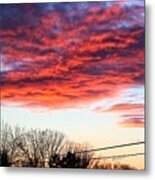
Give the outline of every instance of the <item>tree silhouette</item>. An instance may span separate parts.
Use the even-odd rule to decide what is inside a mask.
[[[54,165],[56,165],[53,167],[70,168],[88,168],[90,162],[93,155],[92,153],[86,153],[85,151],[87,150],[88,146],[86,145],[82,145],[70,143],[68,143],[68,146],[66,146],[65,154],[61,155],[57,155],[53,157],[54,163],[55,161]]]
[[[135,170],[137,169],[129,165],[125,164],[115,163],[109,162],[103,161],[105,162],[98,160],[97,161],[93,161],[93,162],[90,166],[91,169],[101,169],[116,170]]]
[[[32,129],[27,131],[17,126],[13,130],[7,123],[1,128],[0,155],[0,166],[7,167],[11,166],[22,167],[38,167],[61,168],[81,168],[104,169],[123,169],[125,170],[136,169],[128,165],[116,164],[107,162],[103,162],[99,160],[93,160],[93,153],[87,151],[91,148],[86,144],[81,144],[73,143],[67,140],[64,134],[57,131],[47,130],[49,129],[43,130]]]
[[[56,131],[48,130],[43,131],[37,130],[33,130],[28,131],[20,140],[17,145],[20,148],[21,152],[20,152],[23,158],[23,159],[25,166],[32,167],[48,167],[48,166],[52,167],[53,163],[54,163],[53,158],[55,155],[60,153],[63,148],[65,141],[65,137],[63,134]]]
[[[0,165],[6,167],[11,166],[16,162],[18,154],[17,141],[18,143],[19,138],[22,134],[24,130],[25,129],[22,129],[17,126],[15,128],[13,132],[12,128],[7,124],[5,124],[1,129],[1,133],[0,150]]]

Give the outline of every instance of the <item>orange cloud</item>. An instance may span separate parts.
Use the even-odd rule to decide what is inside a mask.
[[[144,128],[145,122],[144,124],[144,120],[132,119],[128,120],[125,120],[118,123],[119,128],[120,127],[127,128]]]
[[[118,126],[124,128],[143,128],[145,123],[144,122],[144,104],[123,103],[121,104],[117,104],[113,105],[109,108],[105,108],[99,107],[95,109],[94,108],[94,112],[100,113],[111,112],[119,112],[119,117],[120,121],[118,122],[117,123]]]
[[[103,108],[99,107],[94,110],[96,112],[119,112],[133,110],[131,111],[136,110],[143,110],[144,108],[144,104],[133,104],[125,103],[127,104],[124,103],[122,104],[116,104],[107,109],[108,108]]]

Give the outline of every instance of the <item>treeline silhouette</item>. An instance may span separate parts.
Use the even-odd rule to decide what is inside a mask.
[[[126,169],[124,170],[136,169],[127,165],[114,164],[108,163],[104,163],[99,161],[93,160],[93,152],[84,152],[90,147],[86,144],[79,144],[68,141],[66,137],[63,133],[56,131],[47,129],[43,130],[32,129],[27,131],[17,125],[13,130],[8,124],[4,124],[1,131],[0,166],[7,167],[36,167],[59,168],[77,168],[112,169]],[[76,153],[81,152],[83,153]]]

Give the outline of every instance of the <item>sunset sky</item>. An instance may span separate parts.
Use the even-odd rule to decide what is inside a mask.
[[[18,125],[27,128],[55,129],[64,133],[70,139],[76,142],[87,142],[94,147],[103,147],[107,145],[119,144],[144,140],[144,40],[144,0],[130,0],[121,2],[89,2],[67,3],[6,4],[0,5],[1,11],[0,19],[1,23],[0,28],[0,32],[1,36],[0,41],[1,50],[0,54],[1,64],[1,77],[0,81],[1,93],[1,119],[13,126]],[[130,153],[137,152],[144,152],[142,145],[141,147],[129,148],[124,152]],[[138,157],[139,164],[136,166],[140,168],[144,167],[143,157]]]

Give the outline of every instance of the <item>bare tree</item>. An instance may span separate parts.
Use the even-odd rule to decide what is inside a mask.
[[[58,155],[56,158],[58,165],[58,167],[65,168],[88,168],[89,166],[89,164],[93,155],[93,153],[87,152],[88,148],[88,145],[84,145],[72,143],[69,143],[64,155],[59,157]]]
[[[61,133],[54,131],[51,135],[47,142],[48,142],[48,148],[47,148],[49,164],[49,167],[60,167],[60,164],[61,154],[64,153],[66,146],[67,142],[65,136]]]
[[[136,170],[136,168],[126,164],[115,163],[107,161],[95,160],[94,162],[93,160],[90,166],[91,169],[104,169],[113,170],[111,169],[116,170]]]
[[[0,150],[0,165],[5,167],[13,165],[17,159],[18,153],[17,143],[19,139],[19,138],[23,133],[24,129],[22,129],[17,126],[15,128],[13,132],[12,128],[7,124],[4,124],[1,129],[1,133]]]
[[[60,153],[63,148],[65,141],[65,137],[63,134],[56,131],[48,130],[40,131],[42,130],[30,130],[20,139],[21,141],[17,144],[21,151],[21,154],[23,158],[23,160],[22,164],[24,164],[24,166],[33,167],[50,167],[54,166],[54,161],[53,157],[57,154],[61,154]]]
[[[85,145],[74,143],[67,141],[65,135],[59,132],[46,129],[47,130],[39,130],[33,129],[26,131],[17,126],[13,130],[9,125],[5,124],[2,129],[1,134],[1,145],[0,154],[1,166],[35,167],[66,168],[89,168],[92,160],[93,153],[87,152],[90,147],[86,144]]]

